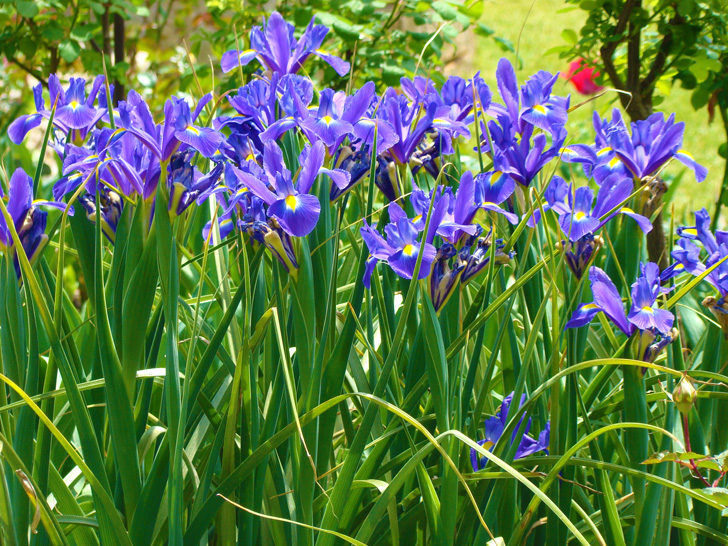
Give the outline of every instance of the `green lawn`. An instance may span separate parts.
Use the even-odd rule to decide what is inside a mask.
[[[494,30],[497,35],[510,40],[517,49],[522,64],[516,67],[520,81],[541,69],[553,72],[566,69],[567,63],[556,54],[543,55],[550,49],[564,44],[561,34],[564,29],[570,28],[578,32],[585,13],[578,9],[564,10],[566,3],[558,0],[486,0],[482,22]],[[709,126],[707,110],[694,111],[690,104],[690,93],[674,85],[670,94],[658,108],[667,114],[675,112],[677,120],[686,122],[684,147],[694,155],[697,160],[709,169],[708,179],[699,186],[694,183],[691,173],[687,172],[675,201],[677,211],[681,213],[705,206],[712,211],[712,204],[717,198],[725,162],[717,155],[718,146],[725,140],[719,117]],[[616,100],[615,94],[609,93],[573,112],[568,127],[577,140],[588,142],[592,140],[591,116],[594,109],[603,115],[611,110]],[[495,85],[494,73],[497,60],[505,54],[491,40],[481,39],[468,65],[460,68],[464,73],[479,69],[490,85]],[[564,94],[572,93],[572,105],[582,102],[586,98],[576,94],[570,84],[560,81],[556,87],[557,92]],[[681,166],[670,166],[673,174],[679,174]],[[509,54],[512,62],[516,56]]]

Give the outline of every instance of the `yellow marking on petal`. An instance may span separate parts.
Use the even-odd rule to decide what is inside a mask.
[[[693,160],[694,160],[694,157],[687,151],[683,149],[679,149],[676,153],[687,157]]]
[[[334,121],[332,117],[330,116],[324,116],[322,119],[327,126],[331,124]]]
[[[574,216],[575,220],[579,221],[586,217],[586,213],[582,211],[578,211]]]
[[[697,229],[695,228],[686,228],[682,230],[682,234],[683,233],[688,235],[697,236]]]
[[[412,223],[417,222],[422,219],[422,214],[418,215],[413,218],[412,219]]]
[[[627,207],[623,207],[621,210],[621,212],[630,213],[635,214],[633,210],[632,209]]]
[[[247,161],[255,161],[255,156],[251,153],[244,159]]]
[[[329,53],[325,50],[321,49],[317,49],[314,51],[318,54],[323,55],[329,55]]]
[[[498,206],[496,203],[487,201],[483,201],[482,204],[482,206]]]
[[[620,162],[620,160],[616,156],[610,160],[608,165],[609,165],[610,168],[613,168],[617,166]]]
[[[503,176],[503,172],[499,171],[495,171],[491,177],[490,180],[490,185],[492,186]]]
[[[582,310],[589,310],[599,308],[597,304],[593,303],[591,303],[584,305],[582,308]]]
[[[191,125],[189,126],[187,126],[186,130],[196,135],[200,135],[200,131],[195,127]]]
[[[406,244],[403,249],[403,253],[407,255],[408,256],[412,256],[414,253],[415,249],[414,245],[410,244]]]
[[[641,311],[646,312],[650,314],[654,313],[654,311],[652,307],[648,306],[644,306],[641,310]]]
[[[611,147],[607,146],[598,151],[597,153],[598,157],[599,155],[603,155],[605,154],[613,151]]]
[[[296,196],[292,195],[290,195],[285,198],[285,202],[288,208],[292,210],[293,211],[295,211],[298,203]]]
[[[80,105],[80,103],[79,102],[74,100],[75,101],[71,101],[69,105],[70,106],[72,110],[76,110]]]
[[[494,448],[495,443],[491,441],[487,441],[481,446],[487,450],[490,450],[493,446]]]
[[[542,105],[538,104],[534,106],[533,105],[533,109],[540,113],[540,114],[545,115],[546,113],[546,108]]]

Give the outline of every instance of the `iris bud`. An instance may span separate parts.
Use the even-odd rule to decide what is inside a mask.
[[[697,392],[690,379],[687,375],[683,375],[674,390],[672,396],[673,401],[682,415],[687,415],[692,408],[697,398]]]

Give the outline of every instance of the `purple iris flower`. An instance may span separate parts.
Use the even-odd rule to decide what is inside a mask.
[[[692,170],[698,182],[703,181],[707,175],[707,169],[696,162],[692,155],[682,148],[683,137],[685,125],[683,122],[675,123],[674,114],[665,120],[663,113],[655,113],[645,120],[641,120],[631,123],[631,135],[619,110],[615,108],[611,121],[602,120],[595,111],[594,116],[594,125],[596,133],[595,152],[597,157],[593,165],[593,174],[598,183],[614,172],[624,173],[638,180],[655,175],[669,161],[674,158]],[[587,162],[587,154],[579,153],[575,155],[582,161]]]
[[[685,271],[696,277],[728,256],[728,232],[720,230],[710,231],[710,217],[705,208],[695,212],[695,226],[678,228],[678,234],[681,238],[677,243],[679,248],[670,253],[676,262],[665,271],[671,270],[673,276]],[[728,262],[723,262],[710,272],[704,279],[718,291],[718,297],[708,296],[702,301],[703,305],[709,309],[723,330],[724,334],[728,337],[728,275]],[[700,243],[706,254],[705,258],[701,260],[701,247],[695,243]]]
[[[491,171],[478,174],[475,178],[475,190],[474,195],[475,203],[480,210],[493,212],[504,216],[512,224],[518,224],[518,216],[510,212],[503,210],[500,206],[515,192],[515,183],[513,179],[505,173],[498,171]]]
[[[57,76],[53,73],[48,80],[50,99],[50,107],[56,106],[53,122],[54,126],[69,136],[69,140],[79,144],[84,141],[88,133],[107,112],[105,108],[94,108],[94,103],[104,82],[104,76],[97,76],[94,81],[90,93],[86,96],[85,88],[86,80],[81,78],[71,78],[68,89],[64,91]],[[51,111],[46,106],[43,94],[42,84],[38,84],[33,89],[36,113],[22,116],[12,122],[8,129],[8,134],[11,141],[20,145],[29,131],[39,126],[43,118],[50,119]]]
[[[555,126],[550,145],[547,149],[549,142],[547,135],[542,133],[533,136],[534,125],[526,124],[519,141],[515,133],[515,128],[507,117],[500,116],[497,124],[492,120],[488,124],[495,148],[493,159],[496,169],[507,174],[522,186],[528,186],[548,162],[557,157],[566,137],[566,132],[562,126]]]
[[[458,187],[448,209],[441,225],[438,230],[438,235],[450,243],[456,245],[465,238],[476,235],[477,230],[463,229],[459,226],[471,226],[479,209],[478,205],[475,201],[475,179],[471,171],[465,171],[462,176]]]
[[[285,90],[291,83],[290,79],[295,78],[308,82],[307,90],[311,93],[308,99],[309,103],[313,95],[313,89],[307,79],[297,76],[289,76],[280,81],[277,75],[270,80],[254,80],[239,89],[235,95],[228,95],[228,101],[236,112],[234,116],[219,116],[214,121],[214,126],[217,130],[229,125],[236,132],[248,133],[252,132],[259,133],[276,121],[276,105],[277,101],[276,92]]]
[[[119,106],[121,125],[112,139],[117,138],[125,132],[131,133],[150,149],[159,161],[168,161],[176,151],[182,152],[191,148],[200,152],[203,156],[210,158],[217,153],[224,140],[221,133],[211,128],[194,125],[205,105],[212,99],[210,94],[204,96],[198,103],[193,113],[185,100],[174,97],[166,101],[164,108],[164,123],[159,126],[155,125],[148,107],[141,97],[133,89],[129,94],[127,101],[122,101]]]
[[[509,60],[503,58],[499,61],[496,73],[497,83],[501,97],[505,103],[505,107],[493,103],[491,111],[499,117],[506,116],[514,126],[519,134],[525,134],[528,127],[537,127],[556,136],[567,120],[569,103],[569,97],[564,98],[550,95],[558,78],[558,74],[552,75],[544,71],[540,71],[529,79],[519,90],[516,77],[515,71]]]
[[[544,210],[552,209],[559,215],[558,221],[562,232],[567,240],[563,241],[566,263],[579,280],[595,254],[603,244],[602,238],[595,233],[618,214],[623,214],[634,219],[645,233],[651,231],[652,226],[647,218],[622,205],[630,196],[633,186],[632,181],[620,174],[614,174],[604,181],[600,187],[594,204],[594,192],[588,185],[575,190],[560,177],[554,177],[545,193],[546,201],[543,205]],[[534,223],[540,219],[540,210],[533,217]]]
[[[64,211],[67,204],[33,199],[33,179],[21,168],[17,168],[10,179],[6,207],[19,237],[22,246],[29,260],[33,260],[39,254],[49,237],[44,233],[47,221],[47,212],[40,210],[39,206],[50,206]],[[0,214],[0,251],[8,252],[13,256],[16,273],[20,278],[20,268],[10,230],[4,214]],[[5,199],[5,195],[0,185],[0,199]],[[68,214],[73,215],[72,207]]]
[[[435,234],[444,237],[451,236],[455,232],[461,232],[472,236],[476,231],[476,226],[472,224],[472,218],[462,217],[455,218],[455,197],[449,187],[440,187],[435,195],[435,202],[432,206],[433,216]],[[412,186],[411,202],[415,216],[412,221],[419,231],[424,230],[427,216],[434,189],[427,194],[413,181]]]
[[[312,55],[319,57],[331,66],[342,77],[348,73],[351,64],[323,50],[321,46],[327,34],[329,29],[323,25],[315,25],[313,17],[302,35],[297,41],[294,36],[295,27],[286,22],[278,12],[273,12],[262,27],[254,26],[250,33],[250,48],[242,51],[236,50],[231,50],[222,55],[221,64],[223,72],[227,73],[239,66],[244,66],[256,58],[266,69],[280,76],[297,73],[308,58]]]
[[[625,315],[624,305],[616,287],[606,273],[596,266],[592,266],[589,271],[590,281],[594,302],[580,305],[564,328],[578,328],[591,322],[598,312],[603,312],[628,338],[638,332],[639,342],[638,357],[646,361],[653,361],[660,351],[676,337],[677,331],[673,329],[674,317],[672,313],[656,306],[658,296],[667,290],[660,287],[663,278],[656,263],[641,264],[641,274],[631,287],[631,301],[629,313]]]
[[[476,442],[490,451],[501,438],[506,427],[508,416],[514,393],[513,392],[504,398],[497,415],[485,420],[485,438]],[[530,417],[526,424],[517,448],[514,458],[520,459],[541,451],[548,453],[550,437],[550,420],[546,423],[537,440],[528,435],[532,422]],[[476,472],[485,468],[488,461],[487,457],[480,457],[475,449],[471,449],[471,460],[473,471]],[[522,425],[523,416],[511,438],[511,446],[516,440],[516,436]],[[519,408],[525,403],[527,394],[523,393],[521,397]]]
[[[277,95],[280,117],[269,125],[259,136],[260,140],[264,142],[271,140],[276,140],[288,131],[297,127],[301,128],[303,122],[310,117],[309,107],[313,98],[313,85],[308,79],[298,76],[290,75],[282,78]],[[309,140],[317,140],[308,134]]]
[[[321,91],[319,98],[319,106],[309,111],[309,115],[302,123],[302,128],[311,135],[310,141],[320,140],[330,149],[353,131],[353,126],[344,116],[345,92],[336,92],[328,88]]]
[[[267,216],[276,218],[282,229],[292,236],[301,237],[310,233],[316,225],[320,212],[320,204],[317,197],[309,193],[318,175],[324,174],[330,177],[335,184],[345,188],[351,176],[348,172],[336,169],[324,169],[325,148],[322,142],[317,142],[312,146],[305,147],[299,157],[300,170],[295,187],[290,172],[285,166],[281,150],[273,140],[265,144],[264,155],[264,169],[267,181],[232,167],[241,182],[268,205]],[[275,188],[275,193],[269,189],[268,184]]]
[[[570,187],[568,193],[568,202],[551,204],[553,209],[559,213],[559,224],[564,234],[574,243],[586,235],[594,233],[618,214],[623,214],[635,220],[643,232],[647,233],[652,230],[652,225],[647,218],[634,212],[630,208],[622,206],[632,193],[633,187],[632,181],[617,174],[606,179],[600,187],[596,197],[596,204],[594,204],[594,192],[590,187],[586,186],[578,188],[572,192]]]
[[[391,221],[385,228],[386,240],[364,220],[364,225],[360,230],[362,237],[370,252],[364,278],[365,287],[370,288],[370,278],[378,261],[385,261],[398,276],[408,279],[412,278],[419,253],[422,252],[422,261],[418,278],[423,279],[429,275],[432,263],[436,256],[436,250],[432,243],[438,223],[434,217],[430,224],[428,233],[424,236],[422,241],[418,240],[420,231],[413,222],[395,201],[389,204],[389,212]]]
[[[393,129],[398,138],[398,142],[391,146],[388,151],[393,159],[399,164],[408,164],[410,158],[426,134],[432,129],[437,107],[436,103],[431,103],[425,110],[423,115],[418,118],[421,109],[419,103],[410,103],[405,96],[397,94],[393,88],[389,88],[385,94],[380,105],[378,117],[388,123]]]

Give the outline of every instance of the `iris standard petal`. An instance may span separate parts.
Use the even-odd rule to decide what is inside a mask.
[[[32,205],[33,197],[33,179],[21,168],[17,168],[12,175],[10,181],[9,185],[7,209],[18,229]]]

